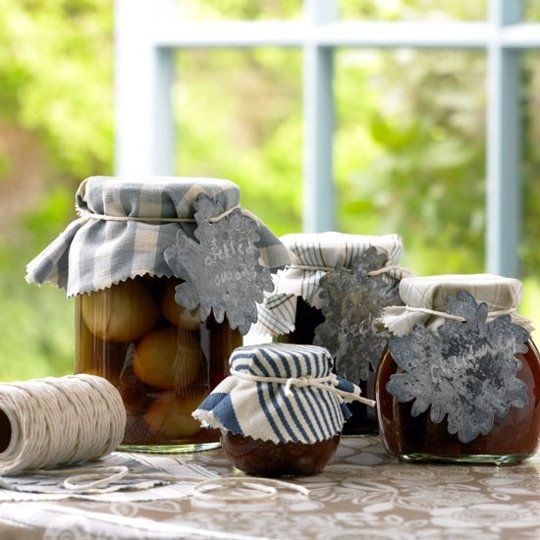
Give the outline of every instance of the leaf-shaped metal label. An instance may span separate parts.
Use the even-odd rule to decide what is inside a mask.
[[[264,291],[272,291],[274,287],[269,270],[259,264],[259,250],[257,246],[260,238],[256,221],[237,209],[220,219],[213,222],[212,218],[226,211],[224,202],[220,197],[212,198],[205,194],[200,194],[194,204],[196,211],[194,215],[197,225],[194,234],[198,242],[188,237],[182,230],[178,231],[176,243],[165,251],[164,258],[176,276],[185,281],[176,288],[175,299],[177,303],[191,310],[200,306],[200,319],[204,322],[212,310],[216,322],[223,322],[226,315],[231,328],[237,328],[241,334],[246,334],[253,323],[257,322],[257,304],[263,301]]]
[[[505,417],[512,406],[520,408],[525,407],[528,401],[525,383],[516,376],[523,364],[515,355],[527,351],[526,343],[530,336],[528,331],[512,322],[509,315],[500,316],[487,324],[488,307],[485,303],[478,304],[472,295],[462,290],[456,296],[448,298],[446,313],[463,317],[465,321],[448,320],[434,333],[417,324],[409,336],[393,337],[389,340],[389,350],[400,371],[392,375],[385,389],[400,402],[414,401],[411,411],[412,416],[418,416],[430,408],[430,420],[439,424],[446,416],[449,434],[457,434],[460,443],[469,443],[481,434],[486,435],[491,431],[495,417]]]
[[[326,347],[334,357],[337,374],[357,384],[360,380],[368,380],[370,364],[375,372],[387,342],[387,334],[379,331],[375,326],[375,321],[380,315],[384,307],[391,305],[402,305],[398,289],[399,281],[385,274],[369,276],[369,272],[382,268],[388,258],[374,247],[370,247],[352,262],[351,268],[337,268],[325,274],[320,280],[322,305],[321,310],[326,320],[316,328],[314,344]]]

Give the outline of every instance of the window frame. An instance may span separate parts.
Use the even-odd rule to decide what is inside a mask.
[[[333,230],[335,222],[333,158],[334,96],[332,83],[334,51],[339,47],[358,48],[389,48],[485,50],[487,62],[486,161],[486,271],[513,277],[520,276],[520,249],[522,210],[522,178],[521,57],[523,51],[540,48],[540,24],[523,21],[523,0],[488,0],[489,17],[486,21],[412,22],[343,21],[338,18],[338,0],[304,0],[304,16],[302,20],[282,21],[233,21],[181,22],[176,0],[115,0],[116,125],[115,164],[117,175],[142,174],[174,174],[174,122],[171,90],[174,79],[173,51],[189,48],[295,47],[303,51],[303,122],[304,126],[303,173],[303,231],[310,232]]]

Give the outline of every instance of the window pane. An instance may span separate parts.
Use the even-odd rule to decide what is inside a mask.
[[[536,51],[524,54],[524,77],[525,81],[524,96],[524,160],[524,212],[522,249],[523,261],[523,272],[525,283],[525,292],[523,302],[523,313],[533,319],[534,326],[540,330],[540,275],[538,269],[540,265],[540,254],[538,248],[538,240],[540,236],[540,185],[538,181],[540,174],[540,52]],[[536,334],[540,340],[540,334],[537,330]]]
[[[484,95],[485,61],[482,53],[401,50],[390,52],[343,50],[337,54],[335,88],[337,97],[336,170],[338,188],[339,228],[348,232],[374,234],[397,232],[403,236],[406,248],[406,264],[417,274],[475,272],[482,271],[484,263],[485,124]]]
[[[380,20],[417,20],[421,19],[436,20],[454,19],[459,20],[481,20],[486,18],[487,10],[487,0],[481,0],[473,1],[469,0],[341,0],[340,5],[341,14],[343,18]]]
[[[260,217],[277,234],[301,230],[302,125],[301,120],[301,60],[299,50],[258,49],[238,51],[184,51],[178,54],[178,79],[175,90],[178,125],[178,173],[182,175],[213,176],[229,178],[240,185],[242,192],[242,203]]]
[[[302,14],[302,0],[190,0],[181,0],[180,4],[180,8],[182,19],[186,20],[237,19],[246,19],[250,20],[263,19],[287,19],[300,17]]]
[[[526,0],[524,3],[524,19],[530,21],[540,21],[540,0]]]

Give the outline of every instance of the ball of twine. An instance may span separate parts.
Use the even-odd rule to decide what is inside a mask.
[[[103,378],[85,374],[58,378],[49,377],[20,382],[0,384],[0,413],[4,414],[5,429],[2,437],[9,440],[0,453],[0,474],[13,473],[96,459],[113,451],[122,442],[126,421],[126,412],[120,395],[113,385]]]

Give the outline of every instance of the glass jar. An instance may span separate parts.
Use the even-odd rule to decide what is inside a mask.
[[[384,350],[384,339],[375,337],[376,333],[369,322],[379,316],[382,307],[399,299],[397,292],[399,281],[406,271],[397,267],[403,251],[402,241],[398,235],[371,236],[355,235],[328,232],[316,234],[294,234],[281,237],[282,241],[291,251],[298,260],[275,276],[276,289],[261,308],[264,330],[271,332],[273,342],[281,343],[314,344],[328,348],[335,360],[335,373],[352,381],[360,387],[364,397],[375,400],[375,371]],[[352,415],[343,428],[343,435],[375,434],[379,432],[376,409],[358,401],[350,404]],[[326,278],[332,279],[337,272],[343,272],[351,276],[357,276],[357,281],[341,287],[331,295],[334,305],[325,305],[321,296]],[[348,337],[340,334],[345,327],[368,328],[364,340],[351,350],[341,346],[340,342],[348,341]],[[318,334],[318,330],[326,321],[325,312],[333,314],[340,309],[342,325],[334,325],[333,330]],[[367,278],[355,269],[357,264],[374,271],[374,275]],[[354,311],[353,320],[347,320],[350,311]],[[394,270],[387,273],[383,267],[390,267]]]
[[[76,372],[89,373],[105,377],[117,387],[123,398],[127,413],[127,425],[122,449],[157,452],[170,452],[208,449],[219,445],[219,432],[215,430],[203,430],[191,416],[196,407],[228,373],[227,361],[232,351],[242,344],[242,336],[225,321],[217,324],[212,316],[200,323],[197,312],[191,313],[174,302],[174,291],[180,280],[173,278],[138,277],[100,291],[76,297]]]
[[[230,375],[222,384],[218,385],[193,414],[205,427],[220,428],[223,451],[232,465],[248,474],[274,477],[317,474],[322,471],[336,451],[345,420],[350,416],[349,402],[362,398],[358,387],[331,373],[333,361],[328,351],[322,347],[281,344],[263,344],[237,348],[230,357]]]
[[[380,432],[385,449],[406,462],[454,462],[496,464],[515,464],[533,455],[540,446],[540,353],[530,337],[530,321],[516,313],[523,287],[518,280],[490,274],[429,276],[403,279],[399,287],[403,305],[386,308],[380,322],[393,334],[378,369],[375,388]]]
[[[435,423],[430,420],[429,410],[415,417],[411,415],[412,402],[401,403],[386,390],[386,386],[393,374],[398,373],[399,369],[389,351],[386,352],[379,367],[376,386],[380,431],[383,443],[387,451],[397,456],[404,461],[430,461],[505,464],[514,464],[534,455],[538,450],[540,443],[540,354],[533,341],[529,340],[527,344],[528,349],[526,353],[516,355],[523,364],[517,375],[527,386],[528,405],[523,408],[512,407],[504,418],[495,417],[493,428],[487,435],[480,435],[469,443],[461,443],[456,436],[449,433],[445,422]]]
[[[272,286],[271,272],[290,263],[290,253],[262,222],[241,207],[239,186],[228,180],[211,178],[187,178],[154,176],[106,177],[97,176],[85,179],[77,190],[75,201],[78,217],[40,254],[28,264],[27,282],[39,285],[49,283],[65,289],[69,298],[76,298],[76,371],[93,373],[107,378],[121,391],[128,415],[123,449],[160,452],[201,450],[218,445],[219,433],[200,429],[191,414],[214,386],[226,376],[228,358],[257,319],[257,303]]]

